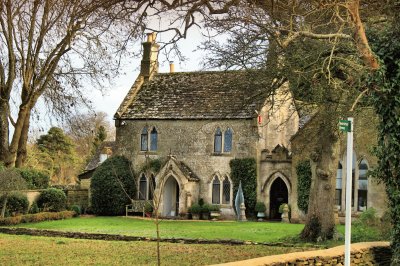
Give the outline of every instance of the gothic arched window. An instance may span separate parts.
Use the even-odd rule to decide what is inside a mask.
[[[145,175],[143,174],[142,173],[139,183],[139,200],[145,200],[147,196],[147,179]]]
[[[224,152],[231,152],[232,148],[232,130],[229,128],[225,131],[224,136]]]
[[[223,185],[222,202],[224,204],[230,204],[231,196],[231,183],[228,178],[229,177],[225,177],[224,182],[223,180]]]
[[[151,151],[155,151],[157,150],[157,146],[158,136],[157,131],[155,127],[153,127],[152,131],[150,133],[150,149]]]
[[[147,127],[144,127],[141,133],[141,151],[147,151],[148,149],[148,131]]]
[[[220,182],[217,176],[215,176],[212,183],[212,203],[215,204],[220,204]]]
[[[362,211],[366,210],[367,206],[368,183],[368,178],[367,174],[368,170],[368,165],[367,161],[364,159],[360,162],[359,166],[358,187],[358,211]]]
[[[222,151],[222,133],[220,128],[218,127],[215,134],[214,139],[214,152],[217,153],[221,153]]]
[[[341,162],[338,162],[337,174],[336,179],[336,186],[335,201],[335,205],[339,207],[341,209],[342,188],[342,182],[343,168]]]

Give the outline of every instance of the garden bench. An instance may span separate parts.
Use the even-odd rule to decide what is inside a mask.
[[[147,204],[152,204],[152,201],[150,200],[132,200],[132,203],[127,205],[126,206],[126,216],[128,216],[128,213],[143,213],[143,218],[145,215],[145,211],[144,211],[146,203]]]

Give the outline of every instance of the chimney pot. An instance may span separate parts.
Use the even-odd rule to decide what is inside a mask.
[[[147,42],[151,42],[149,43],[153,42],[153,33],[147,33]]]
[[[174,73],[175,71],[174,67],[174,63],[172,60],[170,63],[170,73]]]

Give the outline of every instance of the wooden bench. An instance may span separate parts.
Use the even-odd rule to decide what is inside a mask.
[[[127,205],[126,206],[126,216],[128,216],[128,213],[142,213],[144,218],[145,214],[145,208],[146,204],[152,204],[152,200],[132,200],[132,203]]]

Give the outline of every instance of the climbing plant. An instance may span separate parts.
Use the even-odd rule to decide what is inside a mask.
[[[393,256],[391,261],[392,265],[400,265],[400,160],[399,152],[400,150],[400,32],[398,23],[390,27],[384,28],[370,33],[372,48],[381,61],[381,68],[371,75],[369,87],[373,88],[370,98],[377,114],[379,119],[378,132],[378,143],[375,149],[375,154],[378,159],[378,166],[373,170],[373,175],[382,181],[385,185],[389,203],[389,208],[393,225],[392,236],[392,246]]]
[[[297,200],[297,204],[300,210],[302,210],[306,214],[308,210],[308,206],[310,191],[312,177],[310,161],[308,160],[304,160],[306,161],[300,161],[296,166],[296,172],[298,180],[297,191],[298,196]]]
[[[254,208],[257,200],[257,181],[256,160],[253,158],[245,158],[241,159],[234,159],[230,161],[231,177],[233,184],[234,198],[238,189],[239,183],[241,180],[244,197],[245,198],[246,214],[248,217],[253,216],[255,212]]]

